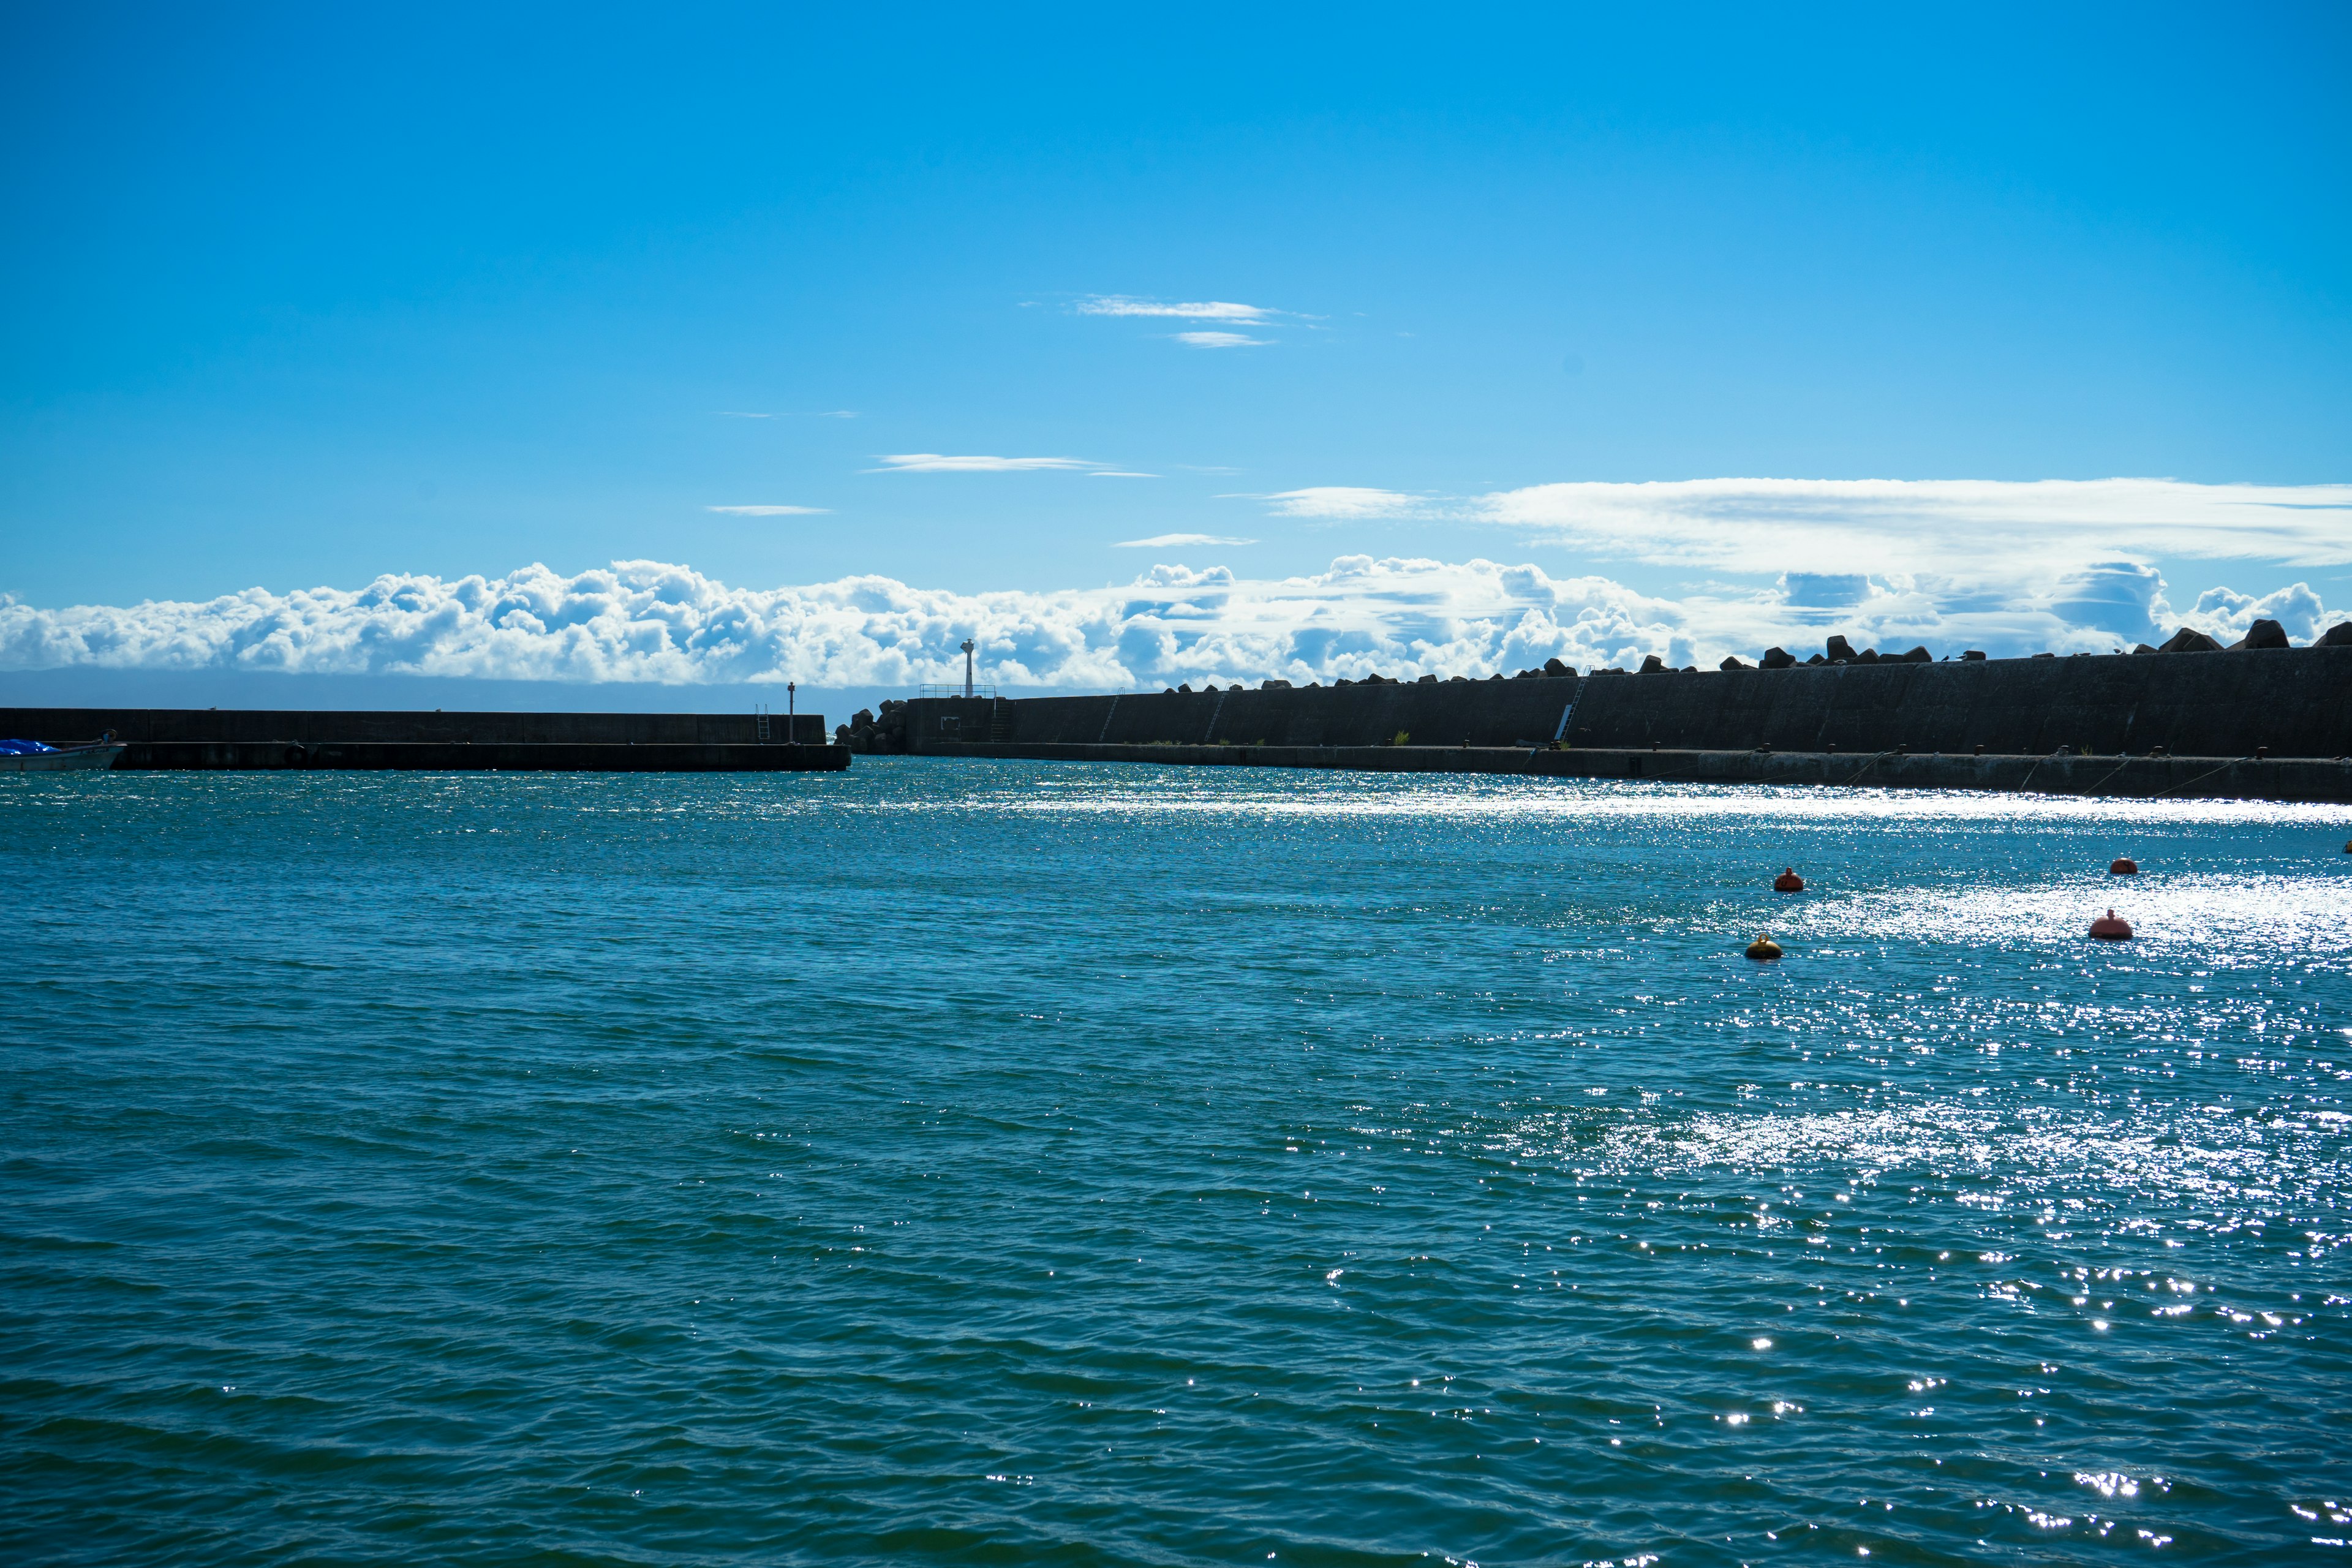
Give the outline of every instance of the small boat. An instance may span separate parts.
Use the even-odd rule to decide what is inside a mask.
[[[57,772],[110,769],[127,746],[114,740],[111,730],[99,741],[57,749],[37,741],[0,739],[0,773]]]

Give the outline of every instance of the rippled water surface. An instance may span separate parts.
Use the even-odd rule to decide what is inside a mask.
[[[2347,1179],[2352,1173],[2352,814],[2340,809],[867,759],[838,776],[79,775],[0,779],[9,1005],[1,1050],[0,1551],[16,1563],[1678,1563],[2343,1558],[2352,1525]],[[2129,945],[2083,938],[2109,903],[2140,928]],[[1790,951],[1776,967],[1740,955],[1767,925]],[[1784,864],[1814,883],[1797,898],[1764,890]]]

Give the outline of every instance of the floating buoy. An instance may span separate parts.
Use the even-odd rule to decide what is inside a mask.
[[[2139,869],[2136,861],[2128,858],[2118,858],[2111,863],[2109,869],[2111,875],[2137,875]]]
[[[2094,939],[2116,941],[2129,940],[2134,936],[2133,930],[2128,922],[2117,916],[2111,907],[2104,917],[2096,918],[2090,923],[2088,933]]]
[[[1801,892],[1805,888],[1805,882],[1791,868],[1786,868],[1774,879],[1773,888],[1775,891],[1784,893]],[[2352,851],[2352,846],[2347,846],[2347,851]]]
[[[1748,959],[1760,962],[1777,961],[1783,956],[1783,950],[1769,937],[1769,933],[1759,932],[1755,941],[1746,948],[1745,954]]]

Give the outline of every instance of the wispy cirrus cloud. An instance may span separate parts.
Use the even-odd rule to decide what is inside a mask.
[[[1159,534],[1149,538],[1118,542],[1116,548],[1244,547],[1256,543],[1255,539],[1187,532]]]
[[[783,504],[743,504],[740,505],[707,505],[704,510],[715,513],[748,516],[827,515],[831,509]]]
[[[1194,348],[1221,349],[1248,346],[1269,346],[1275,340],[1255,338],[1234,332],[1221,331],[1193,331],[1171,334],[1173,340]]]
[[[1348,521],[1410,518],[1491,523],[1591,557],[1702,570],[1736,580],[1708,595],[1727,605],[1751,603],[1797,624],[1899,628],[1908,637],[1954,626],[1997,647],[2032,642],[2071,648],[2158,637],[2183,621],[2237,633],[2257,615],[2279,620],[2298,637],[2324,610],[2302,584],[2257,600],[2230,589],[2209,590],[2184,614],[2168,601],[2157,563],[2182,559],[2308,568],[2352,563],[2352,485],[2268,486],[2121,478],[2094,480],[1958,481],[1724,479],[1680,481],[1551,483],[1473,496],[1418,497],[1368,487],[1320,486],[1259,497],[1276,516]]]
[[[1370,487],[1318,486],[1259,496],[1276,516],[1338,520],[1420,516],[1501,524],[1539,540],[1622,559],[1745,574],[1968,574],[2002,566],[2055,573],[2122,554],[2270,562],[2297,568],[2352,564],[2352,485],[2201,484],[2170,479],[2117,479],[2044,481],[1731,479],[1642,482],[1565,481],[1469,496],[1418,496]]]
[[[1093,295],[1080,299],[1074,308],[1078,314],[1117,317],[1166,318],[1261,326],[1275,319],[1291,316],[1297,313],[1232,301],[1166,302],[1119,295]]]
[[[1457,510],[1551,541],[1622,558],[1758,574],[1787,571],[1978,575],[1990,570],[2063,571],[2121,555],[2257,560],[2304,567],[2352,563],[2352,485],[2267,486],[2117,478],[2094,480],[1852,480],[1727,479],[1646,483],[1578,482],[1539,485],[1467,499]]]
[[[1014,472],[1062,470],[1076,471],[1102,471],[1105,466],[1084,459],[1061,457],[1003,457],[982,455],[948,455],[930,453],[880,455],[877,460],[883,466],[866,472]]]
[[[1324,485],[1255,497],[1268,502],[1275,515],[1307,519],[1350,521],[1411,517],[1427,512],[1433,505],[1428,499],[1377,488]]]

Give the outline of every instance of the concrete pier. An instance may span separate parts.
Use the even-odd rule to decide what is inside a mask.
[[[110,730],[126,746],[116,768],[179,771],[250,770],[709,772],[840,771],[849,766],[849,749],[826,742],[822,715],[801,714],[788,734],[786,717],[760,715],[42,709],[0,709],[0,734],[62,746],[88,742]]]

